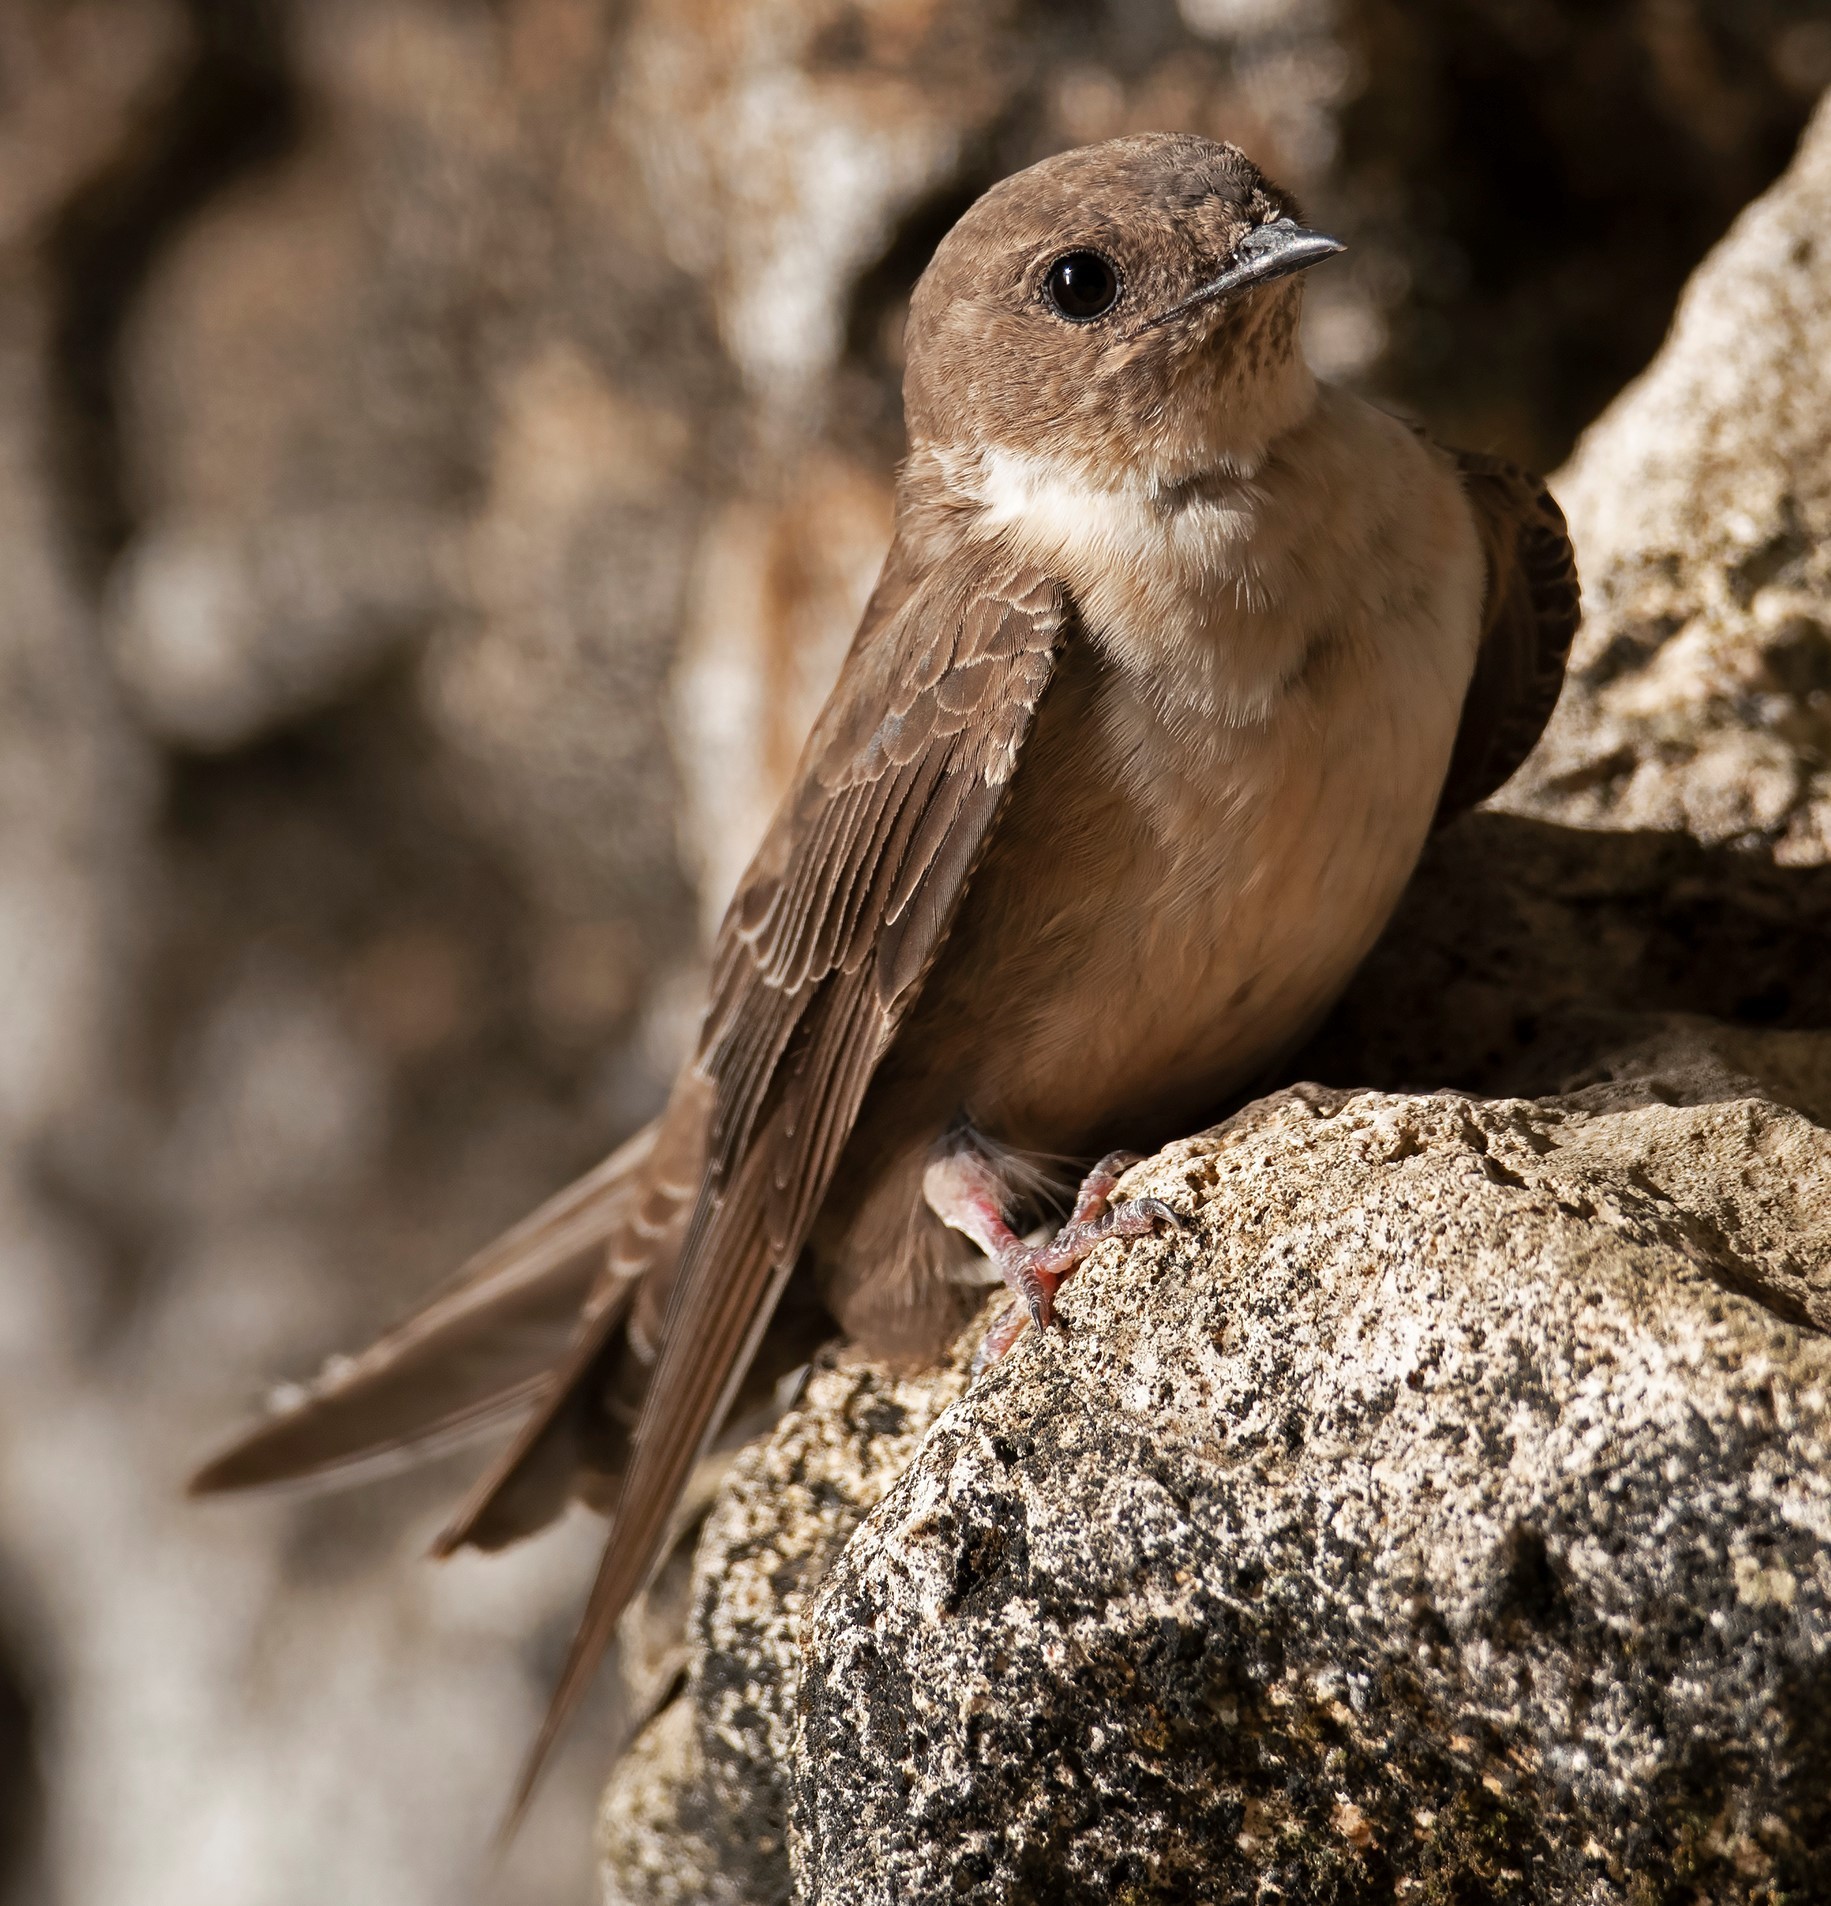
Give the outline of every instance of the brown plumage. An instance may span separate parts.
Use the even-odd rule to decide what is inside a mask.
[[[1052,1257],[1013,1237],[1038,1214],[1034,1160],[1083,1160],[1186,1130],[1290,1051],[1332,1001],[1390,912],[1429,827],[1505,781],[1548,720],[1577,616],[1574,569],[1557,507],[1536,482],[1487,457],[1451,457],[1379,412],[1310,378],[1296,345],[1300,270],[1339,248],[1296,225],[1292,204],[1233,148],[1164,134],[1051,159],[988,193],[941,246],[912,303],[906,393],[910,438],[892,550],[839,680],[717,939],[701,1037],[661,1120],[475,1263],[466,1281],[207,1468],[200,1489],[323,1476],[523,1412],[522,1427],[443,1538],[493,1547],[542,1522],[576,1491],[612,1511],[605,1557],[528,1779],[662,1549],[676,1501],[708,1440],[805,1347],[814,1311],[887,1356],[932,1356],[967,1313],[974,1239],[1046,1322],[1054,1277],[1103,1230],[1148,1228],[1162,1208],[1105,1207],[1105,1180]]]
[[[1577,570],[1562,511],[1539,480],[1496,457],[1458,450],[1456,459],[1481,537],[1486,568],[1482,637],[1439,807],[1439,820],[1449,820],[1498,791],[1526,758],[1547,725],[1562,687],[1566,662],[1580,614]]]

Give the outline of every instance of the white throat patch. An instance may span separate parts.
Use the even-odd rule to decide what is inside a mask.
[[[1210,570],[1251,538],[1258,518],[1250,471],[1216,472],[1191,484],[1165,485],[1142,476],[1116,486],[1100,485],[1070,464],[1031,453],[989,447],[979,453],[972,489],[986,528],[1009,532],[1039,561],[1052,569],[1077,570],[1088,565],[1182,563],[1194,559]]]

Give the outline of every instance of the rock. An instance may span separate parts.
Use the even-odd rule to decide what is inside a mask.
[[[1831,1074],[1831,1036],[1685,1024],[1598,1061],[1594,1083],[1536,1102],[1295,1089],[1163,1154],[1127,1183],[1196,1217],[1192,1236],[1102,1255],[1071,1286],[1062,1335],[1024,1348],[919,1438],[960,1392],[960,1364],[924,1383],[833,1355],[771,1440],[742,1457],[698,1548],[687,1684],[612,1779],[600,1824],[606,1901],[787,1899],[781,1800],[792,1790],[799,1899],[1084,1898],[1122,1878],[1138,1899],[1361,1896],[1413,1879],[1429,1898],[1608,1899],[1649,1863],[1689,1874],[1715,1898],[1816,1897],[1831,1751],[1812,1720],[1831,1668],[1830,1429],[1831,1184]],[[852,1534],[920,1441],[914,1466]]]
[[[1311,1077],[1148,1161],[1127,1183],[1190,1214],[1191,1233],[1101,1251],[1066,1291],[1061,1333],[1028,1343],[957,1401],[958,1368],[923,1384],[853,1365],[840,1392],[813,1385],[714,1511],[700,1543],[684,1691],[643,1738],[605,1801],[605,1898],[762,1901],[1407,1899],[1776,1901],[1831,1892],[1831,1546],[1831,860],[1815,834],[1821,750],[1809,678],[1783,704],[1718,687],[1759,635],[1727,581],[1749,545],[1727,516],[1742,491],[1814,522],[1831,410],[1815,364],[1782,382],[1783,340],[1817,323],[1819,247],[1795,242],[1831,214],[1831,112],[1787,176],[1701,269],[1661,360],[1583,444],[1567,491],[1591,597],[1580,665],[1545,748],[1498,804],[1445,832],[1349,996],[1292,1071]],[[1594,668],[1646,589],[1688,608],[1707,667]],[[1765,828],[1716,826],[1704,794],[1764,759],[1788,765],[1790,801]],[[858,1519],[907,1454],[847,1400],[890,1381],[936,1424],[880,1504]],[[1824,618],[1830,590],[1811,547],[1788,548],[1776,580],[1794,617]],[[809,1449],[844,1475],[873,1477],[815,1530],[799,1505]],[[1740,297],[1746,386],[1723,381],[1725,308]],[[777,1842],[785,1788],[793,1869]]]
[[[410,514],[364,511],[350,517],[296,518],[282,532],[231,537],[146,535],[114,575],[109,634],[115,673],[143,726],[161,740],[206,752],[238,748],[333,705],[427,624],[440,600],[435,550],[425,524]]]
[[[739,1455],[712,1509],[694,1561],[685,1688],[621,1761],[599,1811],[602,1897],[608,1906],[703,1899],[738,1906],[788,1897],[787,1837],[798,1631],[813,1592],[862,1520],[902,1473],[941,1411],[962,1392],[973,1343],[969,1335],[942,1372],[902,1377],[837,1348],[818,1358],[799,1401],[773,1436]]]
[[[1831,81],[1831,38],[1819,6],[1696,0],[1670,11],[1487,0],[1426,0],[1402,7],[1344,1],[1335,9],[1341,44],[1353,65],[1339,114],[1338,183],[1357,225],[1381,233],[1380,255],[1361,254],[1371,309],[1384,331],[1372,368],[1379,388],[1399,391],[1450,441],[1506,450],[1542,470],[1555,466],[1581,429],[1656,350],[1691,263],[1673,273],[1669,233],[1682,228],[1696,237],[1693,263],[1784,167],[1812,104]],[[1624,202],[1633,210],[1598,222],[1598,201]]]
[[[68,1616],[80,1593],[63,1565],[84,1542],[83,1523],[107,1522],[83,1443],[106,1406],[106,1382],[89,1391],[85,1366],[113,1320],[109,1255],[58,1207],[49,1155],[58,1136],[116,1094],[119,1042],[132,1021],[129,979],[145,868],[141,850],[154,784],[146,747],[122,714],[94,642],[86,578],[71,546],[57,471],[66,442],[51,365],[60,327],[59,288],[43,249],[68,201],[115,160],[147,105],[183,62],[185,26],[176,6],[104,4],[80,8],[11,10],[0,28],[0,62],[6,73],[0,119],[0,637],[0,955],[6,1006],[0,1025],[0,1565],[0,1896],[26,1900],[78,1882],[47,1845],[42,1825],[62,1696],[88,1665]]]
[[[1505,804],[1599,828],[1681,829],[1702,840],[1765,848],[1781,863],[1820,865],[1831,857],[1831,463],[1831,254],[1822,221],[1831,197],[1831,105],[1809,129],[1786,185],[1751,206],[1687,288],[1665,349],[1585,437],[1559,488],[1581,537],[1586,615],[1558,725]]]
[[[1060,1337],[1027,1347],[941,1421],[910,1471],[834,1565],[807,1628],[794,1789],[799,1896],[810,1901],[1347,1898],[1812,1898],[1831,1884],[1831,1743],[1822,1721],[1831,1664],[1831,1342],[1799,1321],[1831,1321],[1831,1133],[1756,1096],[1718,1099],[1712,1068],[1666,1064],[1636,1086],[1535,1102],[1294,1091],[1257,1104],[1214,1134],[1171,1148],[1129,1182],[1195,1218],[1191,1238],[1103,1256],[1076,1280]],[[1811,1056],[1818,1091],[1831,1088],[1831,1036]]]

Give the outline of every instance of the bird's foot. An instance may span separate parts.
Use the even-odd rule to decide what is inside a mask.
[[[974,1360],[974,1377],[1006,1355],[1030,1324],[1046,1329],[1054,1320],[1054,1295],[1087,1255],[1108,1238],[1152,1235],[1163,1222],[1181,1228],[1184,1221],[1160,1199],[1146,1198],[1105,1206],[1094,1216],[1069,1221],[1047,1245],[1018,1244],[998,1257],[999,1269],[1015,1296],[988,1329]]]
[[[1031,1245],[1009,1228],[986,1162],[971,1152],[960,1152],[931,1166],[924,1183],[927,1200],[943,1221],[973,1239],[996,1265],[1014,1298],[989,1329],[975,1359],[974,1376],[1004,1356],[1029,1324],[1046,1329],[1054,1320],[1054,1298],[1061,1285],[1097,1246],[1111,1238],[1152,1235],[1162,1223],[1181,1228],[1186,1221],[1156,1197],[1112,1203],[1119,1177],[1140,1159],[1136,1153],[1114,1152],[1101,1159],[1083,1180],[1069,1218],[1048,1243]]]

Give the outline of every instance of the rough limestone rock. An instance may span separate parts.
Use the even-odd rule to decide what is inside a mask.
[[[1686,289],[1665,351],[1589,432],[1560,482],[1560,497],[1581,532],[1586,618],[1558,726],[1506,804],[1599,828],[1682,829],[1701,839],[1768,849],[1780,863],[1821,865],[1831,855],[1831,248],[1823,219],[1831,197],[1831,123],[1822,107],[1785,184],[1752,206]]]
[[[1802,1901],[1831,1896],[1831,961],[1831,838],[1822,829],[1825,690],[1811,667],[1775,668],[1768,630],[1809,661],[1831,625],[1831,580],[1817,547],[1831,432],[1822,332],[1831,116],[1821,116],[1794,169],[1699,271],[1662,358],[1584,442],[1567,487],[1590,595],[1577,675],[1544,751],[1502,803],[1435,842],[1388,936],[1294,1074],[1311,1078],[1158,1155],[1128,1181],[1191,1217],[1190,1232],[1099,1252],[1063,1295],[1061,1333],[1027,1343],[963,1396],[957,1368],[928,1381],[834,1363],[739,1470],[700,1540],[683,1692],[640,1739],[607,1794],[600,1837],[607,1900],[848,1901]],[[895,1386],[894,1416],[859,1406]]]
[[[795,1784],[802,1896],[815,1900],[1220,1900],[1402,1897],[1561,1900],[1631,1897],[1814,1898],[1831,1886],[1831,1341],[1781,1318],[1831,1318],[1831,1134],[1759,1094],[1684,1103],[1703,1068],[1668,1067],[1558,1101],[1288,1092],[1163,1155],[1134,1181],[1196,1219],[1192,1238],[1103,1256],[1076,1284],[1060,1338],[1027,1349],[948,1417],[830,1574],[808,1629]],[[1831,1038],[1815,1038],[1819,1088],[1831,1087]]]

